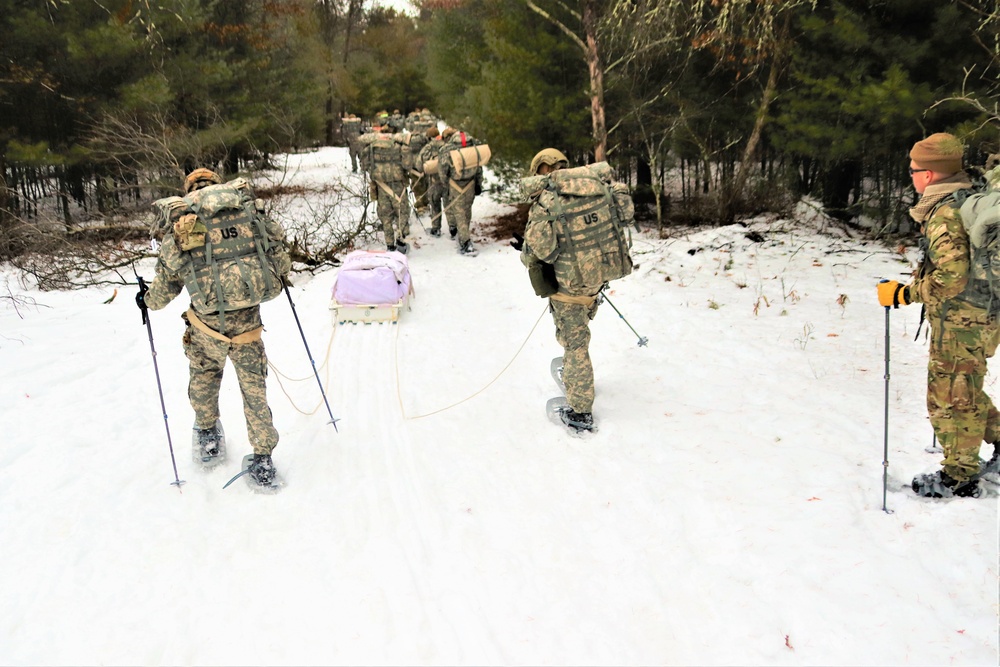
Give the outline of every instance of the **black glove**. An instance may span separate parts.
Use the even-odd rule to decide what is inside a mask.
[[[510,241],[510,245],[516,250],[521,251],[524,243],[524,238],[520,235],[514,232],[513,236],[514,240]]]
[[[146,325],[148,317],[148,306],[145,304],[144,297],[149,290],[148,286],[142,277],[137,277],[139,290],[135,298],[136,303],[142,314],[142,324]]]

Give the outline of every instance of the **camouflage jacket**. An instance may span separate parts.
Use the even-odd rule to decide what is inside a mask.
[[[929,317],[945,318],[950,321],[988,323],[988,311],[961,299],[970,279],[970,241],[958,208],[942,202],[957,190],[971,187],[971,183],[963,173],[947,180],[929,185],[916,205],[910,211],[911,217],[921,225],[922,241],[924,256],[909,287],[911,302],[925,304]]]

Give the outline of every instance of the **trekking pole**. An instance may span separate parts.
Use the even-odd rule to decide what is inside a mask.
[[[158,390],[172,465],[175,476],[175,481],[170,483],[180,488],[185,482],[179,479],[169,426],[158,366],[151,324],[148,314],[148,308],[141,299],[148,289],[143,278],[136,275],[140,290],[137,300],[142,313],[142,320],[147,329]]]
[[[608,302],[620,317],[629,327],[638,338],[638,347],[645,347],[648,343],[648,338],[646,337],[640,336],[632,326],[607,296],[602,288],[601,294],[602,298]]]
[[[884,413],[884,444],[883,467],[883,505],[882,510],[888,514],[893,514],[892,510],[889,510],[886,505],[887,493],[888,451],[888,431],[889,397],[890,361],[890,307],[885,306],[885,370],[884,374],[885,384]]]
[[[292,310],[294,318],[296,322],[302,338],[306,352],[312,366],[322,397],[330,418],[330,424],[334,425],[335,431],[340,432],[335,423],[339,420],[333,416],[321,381],[316,366],[315,362],[311,354],[306,338],[296,311],[296,307],[293,301],[287,283],[284,289]]]
[[[416,208],[416,195],[412,188],[408,185],[405,192],[409,209],[408,214],[412,213],[412,215],[416,220],[423,231],[427,231],[422,222]],[[409,222],[409,214],[408,216],[407,223]],[[402,200],[400,205],[402,206]],[[400,218],[401,216],[401,210],[400,212]]]

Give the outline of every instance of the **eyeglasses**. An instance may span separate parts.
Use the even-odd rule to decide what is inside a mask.
[[[917,173],[926,172],[931,170],[928,169],[915,169],[909,166],[908,171],[910,176],[912,176]]]

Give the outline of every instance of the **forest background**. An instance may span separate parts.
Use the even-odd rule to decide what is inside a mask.
[[[151,200],[176,193],[190,168],[209,165],[230,177],[269,165],[272,155],[343,143],[339,120],[349,112],[370,120],[378,111],[428,109],[492,146],[495,193],[518,199],[516,179],[539,148],[557,146],[578,163],[607,159],[634,189],[641,214],[663,234],[679,224],[726,224],[765,211],[784,213],[806,196],[832,217],[875,237],[912,236],[905,211],[912,202],[905,154],[914,141],[935,131],[951,131],[968,143],[967,165],[981,164],[1000,149],[1000,5],[992,0],[416,0],[409,14],[365,0],[43,0],[0,0],[0,257],[33,275],[43,289],[79,286],[135,261],[138,213],[147,214]],[[332,183],[309,225],[291,228],[295,257],[307,267],[329,263],[359,235],[378,233],[373,220],[336,221],[338,203],[366,195]],[[85,264],[78,263],[81,242],[90,249]],[[295,194],[277,187],[262,196]]]

